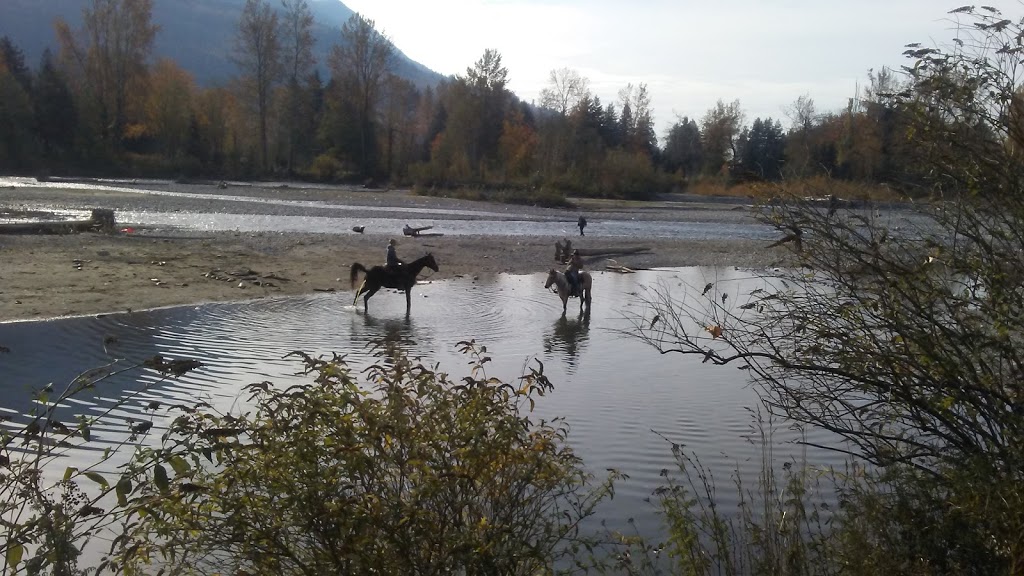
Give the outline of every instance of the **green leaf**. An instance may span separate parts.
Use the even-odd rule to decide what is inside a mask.
[[[179,456],[175,456],[171,458],[170,457],[169,462],[175,473],[177,477],[186,476],[190,472],[190,468],[188,464],[184,459]]]
[[[87,422],[83,420],[78,427],[83,439],[86,441],[90,440],[91,435],[88,424]]]
[[[24,553],[24,546],[21,544],[13,544],[8,547],[6,554],[6,559],[8,566],[15,567],[20,563]]]
[[[127,495],[131,490],[131,482],[126,479],[122,479],[117,484],[115,488],[118,504],[123,507],[127,507],[128,503],[127,499]]]
[[[79,471],[77,467],[70,466],[66,468],[63,478],[63,482],[68,482],[75,473]]]
[[[100,474],[96,472],[85,472],[85,476],[91,480],[99,484],[104,488],[108,488],[109,484],[107,480]]]
[[[154,469],[154,481],[157,487],[162,492],[169,490],[169,480],[167,472],[164,466],[157,464]]]

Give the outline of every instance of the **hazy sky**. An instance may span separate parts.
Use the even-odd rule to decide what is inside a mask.
[[[592,91],[605,102],[617,100],[618,90],[629,82],[648,84],[659,139],[679,114],[700,118],[720,98],[728,102],[738,98],[750,122],[756,117],[775,117],[788,125],[783,109],[802,94],[810,94],[820,112],[842,109],[859,84],[865,84],[868,69],[903,65],[905,43],[947,43],[954,33],[947,12],[966,2],[959,0],[527,0],[343,0],[347,6],[369,18],[408,56],[443,74],[461,74],[489,48],[498,49],[509,72],[511,89],[524,100],[536,100],[552,69],[568,66],[590,79]],[[1016,4],[995,0],[989,2],[1013,15]]]

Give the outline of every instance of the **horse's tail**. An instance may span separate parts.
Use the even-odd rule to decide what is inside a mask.
[[[357,279],[358,272],[367,272],[366,268],[362,264],[358,263],[354,263],[351,267],[350,278],[352,288],[355,288],[355,284]]]
[[[365,278],[364,281],[360,284],[359,288],[355,291],[355,293],[353,301],[353,306],[355,305],[358,300],[360,294],[361,294],[366,283],[366,282]]]

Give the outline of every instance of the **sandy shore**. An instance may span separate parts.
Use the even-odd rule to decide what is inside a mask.
[[[169,229],[148,229],[110,235],[98,234],[0,236],[0,321],[24,320],[125,311],[204,302],[237,300],[335,290],[350,291],[350,265],[356,261],[368,266],[383,263],[388,234],[342,234],[203,232]],[[124,191],[48,188],[0,190],[0,209],[15,211],[108,207],[121,210],[186,211],[230,210],[239,213],[296,209],[202,197],[229,194],[287,199],[325,199],[363,206],[368,216],[391,207],[502,211],[512,217],[560,214],[573,221],[578,210],[553,211],[540,208],[485,204],[440,198],[423,198],[400,192],[317,189],[233,187],[226,191],[208,187],[188,187],[197,198],[162,197]],[[398,254],[409,261],[429,251],[439,261],[440,271],[424,275],[434,281],[462,275],[478,276],[543,272],[554,266],[554,238],[489,235],[411,238],[399,236]],[[586,263],[591,270],[603,270],[607,256],[631,268],[719,265],[757,267],[774,265],[782,253],[765,247],[768,242],[751,240],[699,241],[600,237],[598,226],[591,226],[586,237],[571,238],[579,248],[651,249],[644,253],[590,257]],[[655,205],[589,201],[579,207],[592,219],[674,219],[733,222],[750,216],[733,205],[694,205],[683,211]],[[451,218],[473,218],[462,213]]]

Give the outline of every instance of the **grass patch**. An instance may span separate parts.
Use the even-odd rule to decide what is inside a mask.
[[[463,187],[447,188],[414,186],[412,190],[414,194],[421,196],[451,198],[474,201],[486,201],[506,204],[525,205],[552,208],[575,208],[574,204],[567,198],[563,192],[546,189],[519,190],[515,189],[487,189],[472,187]]]
[[[886,184],[831,179],[824,176],[816,176],[808,178],[776,182],[746,182],[729,184],[720,180],[700,180],[689,185],[686,191],[692,194],[704,196],[718,196],[750,198],[756,200],[767,200],[773,197],[788,195],[806,198],[821,197],[831,195],[845,200],[880,201],[899,201],[906,200],[906,196],[894,188]]]

